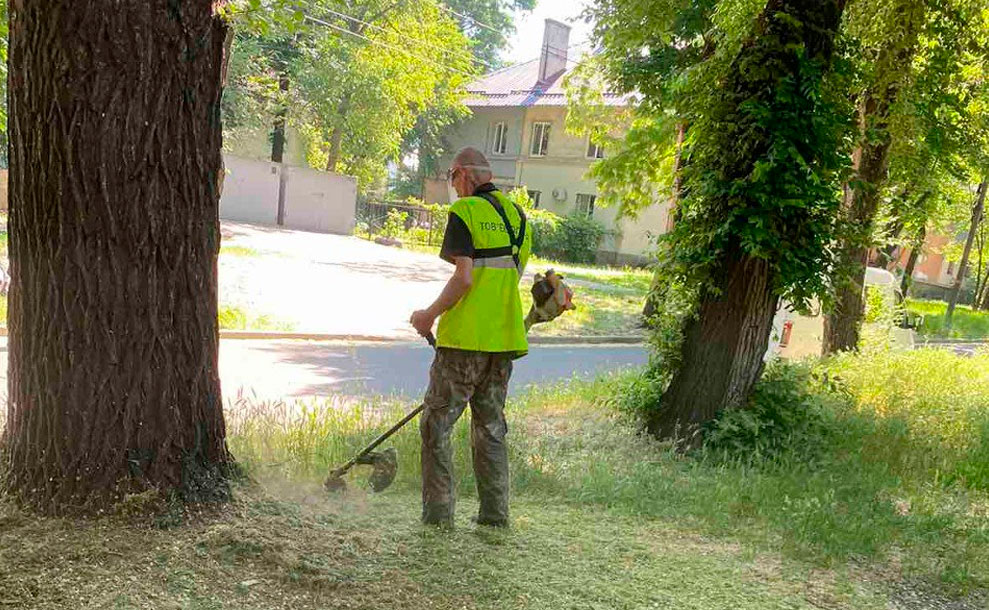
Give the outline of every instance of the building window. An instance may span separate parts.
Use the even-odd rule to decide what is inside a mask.
[[[596,200],[596,196],[591,194],[576,194],[576,209],[577,213],[589,217],[593,217],[594,208]]]
[[[605,157],[604,152],[604,148],[600,145],[593,142],[589,136],[588,141],[587,151],[586,155],[588,159],[602,159]]]
[[[541,192],[542,191],[530,190],[527,191],[528,195],[532,202],[535,209],[539,209]]]
[[[499,122],[494,125],[492,147],[492,152],[495,154],[499,154],[504,155],[507,151],[507,125],[503,122]]]
[[[551,123],[545,122],[537,122],[533,124],[531,147],[530,152],[532,156],[540,157],[547,155],[551,127]]]

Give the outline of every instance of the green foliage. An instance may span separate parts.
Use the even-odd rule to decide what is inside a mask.
[[[385,0],[366,0],[356,4],[324,0],[291,10],[283,7],[274,13],[293,17],[263,21],[260,25],[250,20],[235,41],[230,70],[230,86],[223,106],[234,140],[240,131],[254,132],[273,125],[276,113],[287,109],[287,121],[305,139],[309,164],[319,169],[328,168],[357,176],[361,193],[383,185],[388,162],[399,160],[408,137],[418,125],[425,125],[417,137],[431,142],[441,128],[463,116],[464,87],[474,73],[470,45],[456,22],[432,0],[396,3]],[[288,91],[279,88],[279,80],[287,80]]]
[[[539,213],[528,213],[528,224],[533,232],[533,253],[538,256],[571,263],[593,263],[602,240],[606,232],[604,226],[594,219],[581,215],[575,215],[560,217],[547,212],[534,211]]]
[[[805,364],[792,365],[784,362],[777,362],[770,366],[751,397],[747,408],[722,412],[717,419],[710,423],[704,433],[704,449],[731,459],[757,463],[767,459],[815,459],[828,449],[834,425],[834,403],[838,399],[813,378],[812,366]]]
[[[913,62],[898,61],[897,70],[908,69],[909,73],[892,110],[891,126],[890,175],[883,210],[885,216],[871,242],[891,246],[910,246],[925,233],[959,234],[955,227],[968,221],[972,202],[971,184],[981,180],[989,149],[989,19],[980,3],[969,0],[938,0],[912,4],[911,11],[925,11]],[[875,18],[871,27],[866,19],[858,20],[867,27],[861,37],[867,45],[888,44],[889,31],[901,30],[902,15],[886,15],[884,20]],[[891,70],[882,70],[864,58],[863,67],[867,74],[870,68],[885,78]],[[882,27],[883,23],[897,23],[892,27]]]
[[[410,214],[403,212],[397,209],[389,209],[380,234],[388,238],[395,238],[404,235]]]
[[[606,233],[605,227],[599,222],[587,216],[577,215],[562,217],[546,210],[534,209],[534,203],[529,197],[526,190],[521,188],[511,191],[508,195],[509,199],[526,210],[527,223],[533,237],[532,252],[537,256],[568,263],[593,263],[601,243]]]

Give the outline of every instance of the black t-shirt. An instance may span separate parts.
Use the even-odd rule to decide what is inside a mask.
[[[443,242],[440,253],[440,257],[447,262],[454,263],[454,257],[468,257],[473,258],[475,250],[471,233],[465,222],[459,216],[450,212]],[[475,191],[475,195],[479,193],[488,193],[498,190],[493,184],[488,183],[478,187]]]

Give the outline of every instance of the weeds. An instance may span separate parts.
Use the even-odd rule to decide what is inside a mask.
[[[229,245],[225,246],[221,246],[220,255],[243,257],[257,257],[261,256],[261,252],[249,247],[233,245]]]
[[[966,359],[945,352],[919,352],[844,357],[819,365],[783,366],[773,370],[757,391],[755,410],[722,418],[707,448],[687,456],[643,435],[622,411],[634,411],[637,400],[654,400],[658,391],[637,372],[534,390],[512,402],[508,410],[513,487],[516,497],[566,503],[576,508],[651,519],[764,550],[782,549],[787,556],[824,565],[841,565],[859,557],[880,563],[894,561],[910,576],[938,579],[961,591],[989,584],[989,495],[985,493],[989,356]],[[256,472],[273,467],[286,476],[318,477],[344,460],[412,406],[389,401],[349,404],[304,405],[273,422],[235,416],[230,446]],[[418,487],[418,432],[412,425],[392,439],[401,459],[395,492],[414,494]],[[470,497],[474,488],[466,421],[461,421],[454,431],[457,482],[462,494]],[[944,383],[958,375],[965,379],[956,385]],[[353,474],[358,485],[364,473]]]
[[[253,314],[238,306],[223,305],[219,306],[219,324],[221,329],[228,330],[268,330],[291,331],[294,327],[293,323],[277,320],[265,314]]]
[[[401,469],[394,485],[385,494],[369,495],[360,488],[366,472],[352,472],[349,493],[328,497],[318,485],[329,467],[342,462],[412,406],[393,399],[268,403],[242,397],[228,405],[229,445],[258,486],[239,487],[229,511],[167,530],[135,527],[111,517],[93,522],[33,519],[0,499],[0,599],[19,608],[95,607],[410,608],[740,608],[985,608],[989,571],[989,497],[984,482],[989,434],[989,354],[967,359],[942,351],[845,355],[828,361],[775,367],[760,386],[747,421],[728,414],[712,430],[707,448],[685,455],[640,433],[630,414],[659,395],[654,381],[637,372],[536,388],[512,401],[508,409],[514,528],[506,532],[475,529],[466,521],[475,506],[466,416],[456,427],[453,440],[460,497],[456,531],[443,533],[418,527],[418,432],[411,424],[388,443],[398,449]]]

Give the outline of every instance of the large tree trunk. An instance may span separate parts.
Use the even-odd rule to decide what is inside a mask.
[[[648,422],[650,432],[663,438],[672,437],[686,439],[691,446],[697,443],[696,433],[701,425],[712,419],[723,409],[742,406],[761,373],[778,301],[772,289],[773,279],[768,262],[736,254],[727,258],[719,286],[721,295],[709,291],[702,299],[698,316],[686,324],[680,369],[662,398],[662,406]]]
[[[701,289],[698,314],[686,322],[679,366],[660,401],[660,406],[647,423],[649,430],[657,436],[684,439],[689,447],[700,442],[699,428],[723,410],[743,407],[762,371],[773,320],[779,301],[772,261],[750,257],[739,242],[725,248],[713,265],[709,283]],[[738,131],[725,137],[739,140],[736,150],[703,161],[712,167],[700,168],[728,179],[747,180],[756,164],[771,151],[771,135],[739,109],[744,106],[772,101],[783,78],[803,79],[806,58],[820,62],[825,70],[830,68],[834,40],[845,5],[844,0],[768,0],[753,32],[733,62],[723,85],[725,95],[718,106],[725,115],[720,123]],[[812,116],[797,116],[793,120],[811,122]],[[762,70],[750,70],[753,64],[767,67]]]
[[[872,233],[881,198],[881,188],[887,177],[889,157],[892,140],[889,130],[890,111],[908,74],[907,68],[915,52],[920,23],[918,19],[908,19],[896,39],[900,44],[897,49],[891,40],[881,51],[877,61],[879,86],[866,92],[861,102],[859,124],[861,142],[853,157],[854,179],[845,186],[844,219],[853,233],[844,239],[839,248],[838,262],[833,279],[835,295],[833,310],[824,316],[823,354],[829,354],[856,349],[859,342],[864,310],[864,288],[866,269],[868,265]],[[901,9],[907,14],[911,10],[905,1]],[[899,71],[890,76],[888,71]]]
[[[218,372],[217,261],[219,242],[218,202],[222,179],[220,104],[224,66],[225,23],[214,14],[214,0],[149,2],[12,2],[10,24],[10,256],[11,260],[9,405],[5,443],[9,490],[42,509],[55,511],[100,507],[122,494],[152,488],[192,501],[224,500],[228,495],[226,472],[231,459],[227,451]]]
[[[969,231],[954,285],[949,296],[944,325],[945,331],[950,331],[952,323],[953,314],[956,307],[965,278],[974,241],[983,218],[986,192],[989,187],[989,176],[987,176],[980,185],[977,199],[973,207]]]

